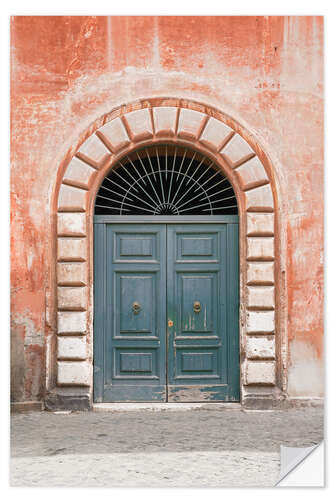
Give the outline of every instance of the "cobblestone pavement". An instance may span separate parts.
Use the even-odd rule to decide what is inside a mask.
[[[247,412],[240,409],[198,409],[187,411],[153,411],[149,410],[110,412],[90,412],[62,414],[44,412],[12,415],[11,448],[11,486],[69,486],[73,487],[92,486],[115,487],[121,486],[164,487],[173,486],[182,487],[273,486],[279,477],[280,445],[300,447],[310,446],[319,443],[323,438],[323,411],[320,407],[268,412]]]

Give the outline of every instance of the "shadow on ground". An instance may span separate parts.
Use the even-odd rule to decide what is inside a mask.
[[[178,451],[247,450],[279,452],[280,445],[299,447],[311,446],[323,440],[323,411],[320,407],[269,412],[247,412],[240,410],[196,410],[176,412],[154,412],[145,410],[125,412],[89,412],[65,414],[56,414],[48,412],[12,415],[12,456],[34,456],[62,454],[117,453],[168,451],[173,452]]]

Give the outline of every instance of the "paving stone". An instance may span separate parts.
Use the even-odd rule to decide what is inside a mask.
[[[240,409],[211,409],[213,405],[207,404],[204,408],[187,411],[155,411],[149,410],[106,412],[76,412],[69,414],[57,414],[49,412],[36,412],[25,414],[13,414],[11,418],[11,451],[10,480],[11,486],[130,487],[180,487],[273,486],[279,478],[280,458],[280,446],[307,447],[321,442],[323,438],[324,413],[322,408],[291,409],[282,411],[244,411]]]

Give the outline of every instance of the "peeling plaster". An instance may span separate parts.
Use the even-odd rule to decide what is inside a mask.
[[[306,343],[299,340],[295,340],[290,343],[290,361],[289,374],[288,393],[290,396],[307,397],[322,397],[324,394],[324,368],[322,360],[318,359],[315,348],[309,343]]]
[[[35,345],[44,346],[44,332],[40,330],[36,329],[35,324],[29,316],[31,314],[28,309],[20,314],[14,314],[12,318],[13,324],[24,328],[25,333],[24,340],[24,345],[27,346],[31,345]]]

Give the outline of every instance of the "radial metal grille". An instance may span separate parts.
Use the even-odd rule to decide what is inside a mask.
[[[104,179],[97,194],[95,206],[95,214],[128,215],[201,215],[238,214],[237,201],[231,184],[214,162],[197,152],[186,147],[165,144],[156,146],[150,146],[134,152],[122,158]]]

